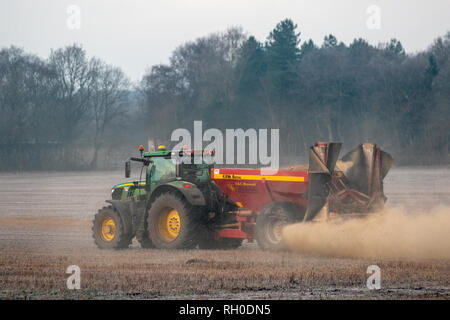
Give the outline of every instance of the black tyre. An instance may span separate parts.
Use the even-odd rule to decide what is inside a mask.
[[[125,233],[124,226],[122,222],[118,213],[114,210],[112,206],[102,207],[94,217],[92,230],[93,232],[93,237],[97,246],[102,249],[122,249],[127,248],[131,242],[131,236]]]
[[[299,209],[292,205],[287,203],[273,203],[264,208],[257,217],[256,222],[256,237],[259,247],[264,250],[279,250],[284,248],[282,240],[282,229],[287,225],[299,222],[303,219],[304,212],[299,212]]]
[[[195,248],[198,243],[199,235],[199,231],[203,229],[200,220],[200,211],[191,205],[181,196],[174,192],[170,192],[161,195],[156,198],[151,205],[147,220],[147,226],[149,237],[156,248],[163,249],[190,249]]]

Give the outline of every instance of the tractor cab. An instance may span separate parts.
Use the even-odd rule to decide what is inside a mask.
[[[166,180],[172,180],[176,178],[176,165],[170,158],[164,157],[154,157],[150,163],[147,167],[146,174],[146,180],[147,184],[155,184],[161,181]]]
[[[209,182],[212,165],[209,164],[210,160],[205,158],[214,156],[214,152],[188,150],[185,148],[182,150],[168,150],[163,146],[159,146],[156,151],[144,152],[144,147],[140,145],[139,150],[142,156],[138,158],[132,157],[125,162],[125,177],[130,179],[131,173],[131,161],[142,163],[143,167],[140,172],[139,180],[117,185],[113,187],[113,198],[119,200],[125,200],[133,196],[142,196],[152,192],[157,187],[163,184],[173,182],[188,182],[196,185]]]

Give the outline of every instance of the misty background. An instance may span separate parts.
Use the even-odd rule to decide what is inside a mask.
[[[448,165],[450,90],[450,4],[446,1],[318,1],[206,1],[10,1],[0,0],[0,170],[48,170],[108,168],[120,166],[128,156],[136,154],[137,146],[151,140],[158,144],[169,144],[171,132],[178,127],[191,128],[194,120],[203,120],[203,128],[280,128],[280,158],[305,163],[308,146],[317,141],[341,141],[347,150],[362,142],[374,142],[393,155],[398,165]]]

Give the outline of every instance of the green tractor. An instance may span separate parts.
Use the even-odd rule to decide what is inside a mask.
[[[238,247],[243,239],[224,239],[215,242],[213,230],[207,228],[208,221],[218,224],[225,223],[224,219],[234,219],[232,215],[221,215],[213,216],[218,212],[229,212],[234,210],[235,205],[223,197],[222,191],[210,180],[212,165],[205,162],[202,154],[200,164],[186,163],[177,164],[172,160],[174,152],[166,150],[164,146],[160,146],[157,151],[144,153],[141,145],[141,158],[130,158],[125,164],[125,177],[130,178],[131,160],[142,164],[141,179],[116,185],[112,189],[112,200],[105,201],[111,204],[99,210],[94,219],[92,231],[95,242],[99,248],[123,249],[128,247],[135,236],[143,248],[176,249],[189,249],[194,248],[198,245],[203,248],[211,247],[218,248],[227,248]],[[194,159],[193,154],[189,151],[189,158]],[[145,170],[145,180],[142,176]],[[182,153],[187,151],[176,151]]]

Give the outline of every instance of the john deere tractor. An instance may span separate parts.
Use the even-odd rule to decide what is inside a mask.
[[[110,205],[99,210],[93,221],[93,236],[98,247],[119,249],[128,247],[135,236],[143,248],[179,249],[187,249],[197,247],[238,247],[243,239],[223,239],[219,241],[214,241],[213,232],[206,225],[224,224],[226,219],[233,219],[233,215],[221,215],[216,213],[233,211],[235,205],[231,202],[225,200],[220,189],[210,180],[212,166],[204,162],[204,153],[200,155],[201,163],[195,164],[193,160],[195,156],[193,151],[176,151],[179,156],[185,156],[192,159],[191,163],[183,163],[177,164],[173,160],[173,152],[166,150],[164,146],[160,146],[157,151],[144,153],[141,145],[141,158],[130,158],[125,164],[125,177],[130,178],[131,161],[142,163],[141,178],[137,180],[116,185],[112,189],[112,200],[106,200]],[[145,180],[142,176],[145,171]]]

